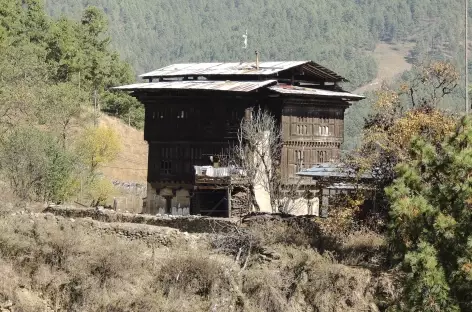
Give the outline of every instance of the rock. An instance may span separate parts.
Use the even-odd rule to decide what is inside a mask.
[[[1,308],[7,309],[13,306],[13,302],[11,300],[7,300],[7,301],[1,304],[0,305]]]
[[[280,255],[272,249],[271,249],[267,247],[263,247],[261,251],[260,250],[260,254],[268,258],[269,259],[277,260],[280,259]]]

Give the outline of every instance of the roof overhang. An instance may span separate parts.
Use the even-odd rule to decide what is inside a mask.
[[[197,90],[214,91],[237,92],[248,92],[255,91],[259,89],[277,84],[277,80],[253,81],[219,81],[197,80],[194,81],[190,80],[185,81],[178,81],[156,82],[132,84],[113,88],[114,90],[133,91],[145,91],[174,90]]]
[[[337,98],[342,99],[348,101],[358,101],[366,98],[363,96],[354,94],[349,92],[341,91],[334,91],[322,89],[309,88],[278,84],[273,86],[268,87],[270,90],[279,94],[288,95],[315,97],[325,98]]]
[[[336,163],[323,163],[297,173],[298,176],[306,177],[310,177],[315,180],[332,179],[334,178],[339,179],[354,180],[359,179],[368,180],[372,180],[373,178],[372,174],[368,173],[358,173],[354,170],[342,164]]]

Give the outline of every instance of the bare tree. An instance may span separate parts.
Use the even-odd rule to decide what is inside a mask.
[[[251,111],[241,122],[240,128],[238,132],[238,143],[234,148],[229,158],[229,165],[238,169],[243,177],[243,182],[237,185],[242,188],[247,195],[245,198],[245,205],[247,209],[253,208],[259,212],[261,208],[256,199],[256,192],[262,192],[268,195],[272,212],[281,212],[288,213],[293,211],[295,203],[294,199],[299,197],[298,192],[301,182],[300,178],[298,182],[288,184],[283,181],[279,170],[280,164],[282,147],[281,132],[278,121],[268,111],[258,108]]]
[[[406,94],[410,97],[412,107],[425,106],[437,107],[438,103],[446,96],[453,92],[458,85],[459,74],[454,65],[448,62],[437,61],[415,67],[413,71],[413,76],[408,85],[402,85],[402,92]]]

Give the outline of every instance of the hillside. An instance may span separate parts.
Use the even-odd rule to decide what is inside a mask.
[[[147,168],[148,146],[144,139],[144,134],[142,130],[138,130],[129,126],[119,119],[105,115],[102,115],[99,121],[100,125],[111,127],[117,132],[120,138],[122,146],[122,151],[118,154],[117,159],[105,165],[101,169],[105,176],[111,180],[116,180],[124,182],[134,182],[146,185],[147,179]]]
[[[397,79],[406,71],[410,70],[412,66],[411,62],[408,61],[411,51],[414,47],[414,43],[394,44],[390,44],[383,42],[377,45],[372,54],[373,58],[374,58],[378,68],[378,73],[375,79],[369,83],[355,90],[354,92],[360,94],[364,94],[368,92],[373,91],[381,87],[382,83],[391,83],[396,79]]]
[[[462,60],[457,57],[463,48],[462,37],[463,32],[462,3],[443,0],[381,0],[377,1],[353,0],[328,1],[322,0],[296,0],[290,1],[242,0],[234,1],[206,0],[202,1],[144,0],[107,1],[103,0],[48,0],[46,4],[50,14],[56,17],[64,15],[78,18],[86,5],[94,5],[104,10],[110,21],[110,33],[114,47],[120,52],[121,56],[132,64],[136,72],[140,73],[176,62],[198,62],[252,60],[255,49],[260,50],[262,60],[310,59],[332,68],[352,81],[347,87],[354,89],[382,76],[385,68],[377,68],[375,61],[375,50],[381,42],[396,43],[408,42],[408,49],[412,49],[411,60],[417,62],[433,58],[445,58],[461,64]],[[244,34],[248,30],[248,50],[242,49]]]

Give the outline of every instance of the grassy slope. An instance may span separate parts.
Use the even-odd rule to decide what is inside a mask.
[[[117,132],[121,139],[122,145],[122,150],[115,161],[108,164],[103,168],[101,170],[108,179],[126,182],[135,182],[145,184],[147,177],[148,144],[144,140],[144,132],[129,126],[122,121],[116,118],[104,115],[100,119],[100,124],[113,128]]]
[[[373,53],[373,56],[378,66],[378,75],[372,82],[355,90],[355,93],[363,94],[367,92],[376,90],[381,86],[383,82],[390,82],[401,75],[402,73],[411,69],[412,64],[407,61],[410,50],[414,47],[414,43],[390,44],[384,42],[377,45]]]

